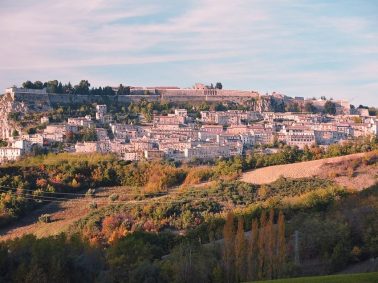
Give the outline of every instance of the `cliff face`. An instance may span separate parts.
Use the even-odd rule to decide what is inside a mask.
[[[282,99],[267,95],[263,95],[265,96],[259,96],[258,98],[254,98],[250,99],[245,102],[245,105],[249,106],[252,111],[263,112],[280,112],[284,111],[284,100]]]
[[[8,93],[3,95],[0,98],[0,139],[5,139],[9,138],[12,134],[13,130],[17,130],[15,125],[14,124],[9,118],[9,114],[12,113],[18,112],[22,113],[26,113],[30,110],[29,109],[26,103],[17,101],[15,101],[13,97]]]

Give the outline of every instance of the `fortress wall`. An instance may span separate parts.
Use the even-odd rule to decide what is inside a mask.
[[[160,95],[121,95],[119,96],[118,97],[118,102],[123,103],[137,102],[143,99],[147,100],[148,101],[159,101],[160,99]]]
[[[148,101],[158,101],[161,97],[158,95],[122,95],[118,96],[116,95],[112,96],[92,95],[77,95],[53,94],[49,94],[49,97],[51,104],[67,104],[74,103],[72,104],[97,103],[105,103],[114,102],[127,103],[136,102],[144,99]]]
[[[112,96],[90,95],[57,94],[37,93],[27,93],[17,92],[15,95],[15,101],[20,102],[24,102],[33,109],[38,110],[44,108],[51,107],[51,104],[55,105],[64,104],[88,104],[95,103],[104,104],[117,102],[120,103],[126,103],[137,102],[143,99],[150,101],[183,102],[233,102],[241,104],[256,99],[257,102],[256,107],[263,109],[269,109],[273,106],[271,105],[279,102],[269,96],[260,96],[257,92],[251,91],[225,90],[211,89],[165,89],[155,91],[159,94],[134,94],[137,93],[143,93],[141,92],[134,92],[130,95],[116,95]]]

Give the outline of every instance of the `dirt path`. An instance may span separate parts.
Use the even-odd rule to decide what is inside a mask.
[[[261,184],[267,184],[275,181],[281,176],[289,178],[302,178],[311,177],[322,174],[322,169],[325,164],[336,163],[344,160],[348,160],[358,158],[364,156],[365,153],[359,153],[350,155],[317,160],[290,164],[273,166],[262,168],[247,172],[242,175],[241,180],[248,183]]]

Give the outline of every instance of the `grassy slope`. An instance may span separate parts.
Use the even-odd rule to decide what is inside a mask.
[[[349,164],[352,165],[353,161],[363,160],[366,156],[370,156],[372,153],[367,154],[365,153],[358,153],[349,155],[324,159],[281,165],[271,166],[257,169],[243,173],[241,177],[241,181],[256,184],[268,184],[277,180],[281,176],[288,178],[307,178],[317,176],[327,179],[331,179],[329,175],[332,171],[336,171],[337,167],[344,167]],[[341,177],[337,178],[335,176],[331,178],[341,185],[350,188],[358,190],[372,186],[376,183],[376,175],[378,171],[377,167],[371,166],[368,168],[365,166],[361,166],[360,170],[356,171],[352,179],[348,175],[347,169],[342,170],[346,172],[338,172]]]
[[[369,273],[349,274],[335,275],[323,276],[309,277],[293,278],[276,280],[262,281],[258,282],[263,282],[286,283],[302,283],[300,282],[309,283],[364,283],[374,283],[378,282],[378,271],[373,273]]]

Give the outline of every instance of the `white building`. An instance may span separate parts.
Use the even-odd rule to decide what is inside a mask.
[[[41,121],[40,119],[41,123],[42,124],[48,124],[49,122],[49,118],[46,116],[41,117]]]
[[[84,117],[72,118],[68,118],[67,123],[69,125],[80,126],[86,128],[93,128],[94,126],[94,124],[92,120],[90,115],[88,115]]]
[[[107,153],[111,151],[111,147],[109,142],[77,142],[75,146],[75,151],[79,153],[92,153],[94,152]]]
[[[96,105],[96,120],[97,120],[103,123],[104,121],[105,116],[107,113],[107,106],[105,105]]]
[[[223,157],[230,157],[230,150],[229,146],[209,145],[199,145],[199,146],[192,148],[186,148],[184,151],[184,157],[190,160],[195,159],[211,159]]]
[[[9,147],[0,147],[0,162],[3,162],[15,160],[19,159],[23,154],[24,153],[23,149],[19,148]]]

